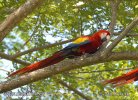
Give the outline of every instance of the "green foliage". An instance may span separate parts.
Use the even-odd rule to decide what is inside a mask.
[[[13,55],[12,54],[36,47],[61,41],[67,39],[75,38],[79,36],[84,34],[82,33],[91,34],[99,29],[108,29],[108,24],[110,23],[111,15],[111,10],[110,3],[106,0],[83,0],[83,4],[79,6],[75,5],[81,0],[47,0],[43,5],[28,16],[13,29],[0,45],[0,51]],[[122,74],[130,70],[127,68],[132,68],[138,63],[135,61],[111,61],[113,62],[104,63],[91,66],[87,66],[83,68],[64,73],[56,76],[60,79],[67,83],[70,83],[72,87],[76,88],[84,94],[91,97],[96,100],[101,99],[115,100],[116,99],[121,100],[125,100],[134,99],[138,97],[137,89],[138,90],[137,85],[132,84],[121,87],[115,89],[109,85],[104,87],[100,82],[103,80],[113,78]],[[61,85],[51,78],[47,78],[47,79],[32,83],[31,85],[27,85],[27,87],[21,88],[20,92],[25,93],[28,88],[33,92],[31,99],[34,100],[43,99],[56,100],[60,99],[67,100],[77,100],[82,98],[74,93],[75,92],[70,91],[65,87]],[[138,13],[138,7],[137,0],[123,0],[118,9],[117,16],[117,24],[115,28],[115,32],[121,31],[127,26]],[[11,13],[25,2],[27,0],[0,0],[0,23]],[[33,63],[33,62],[41,60],[49,56],[63,47],[63,46],[59,45],[51,48],[38,51],[28,54],[19,57],[19,59]],[[114,50],[115,52],[124,51],[136,51],[138,46],[137,47],[138,41],[137,42],[138,37],[125,37],[116,47]],[[18,69],[25,66],[14,63],[13,62],[14,68]],[[132,32],[133,34],[138,33],[138,28],[136,27],[130,31],[130,35]],[[49,38],[49,39],[45,38],[50,35],[50,36],[54,37],[54,40]],[[118,70],[116,69],[127,69],[129,70]],[[42,94],[44,95],[37,95]]]

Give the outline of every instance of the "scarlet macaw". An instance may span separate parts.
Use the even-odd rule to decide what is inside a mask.
[[[114,87],[120,86],[133,82],[138,80],[138,67],[137,69],[130,71],[127,73],[113,79],[107,80],[102,83],[104,84],[108,84],[109,83],[113,84]]]
[[[77,39],[70,44],[66,47],[59,51],[58,51],[52,55],[53,56],[47,58],[43,60],[30,65],[24,68],[18,70],[9,75],[9,77],[16,75],[19,75],[24,73],[29,72],[45,67],[55,64],[65,59],[66,58],[72,58],[76,56],[80,56],[84,54],[84,53],[88,53],[91,54],[95,53],[98,49],[103,43],[104,42],[108,40],[109,40],[110,36],[110,33],[108,31],[104,30],[101,30],[97,32],[92,35],[88,36],[83,36]]]

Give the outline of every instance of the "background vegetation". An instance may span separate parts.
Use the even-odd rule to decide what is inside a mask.
[[[13,67],[11,71],[19,69],[23,67],[29,63],[33,63],[41,60],[49,56],[55,52],[61,49],[66,46],[69,41],[65,41],[67,40],[74,39],[80,36],[94,33],[100,29],[109,29],[109,24],[113,17],[113,12],[117,13],[116,14],[115,23],[113,30],[112,37],[111,41],[115,39],[127,26],[138,14],[138,0],[123,0],[115,7],[116,11],[113,10],[113,4],[115,4],[120,0],[81,0],[46,0],[36,9],[32,9],[33,11],[26,17],[22,21],[18,22],[10,32],[6,36],[3,41],[0,42],[0,65],[4,66],[5,62],[1,59],[7,59],[12,61]],[[88,98],[97,99],[112,99],[110,100],[119,99],[130,99],[138,97],[137,89],[137,85],[131,84],[116,88],[114,88],[110,85],[104,86],[101,83],[102,80],[110,79],[116,77],[133,69],[136,67],[138,62],[135,60],[122,60],[118,61],[114,61],[106,62],[88,66],[81,68],[69,71],[35,82],[20,88],[17,93],[31,93],[31,97],[25,97],[33,100],[37,99],[62,100],[73,100],[90,99]],[[134,27],[133,29],[129,31],[129,35],[124,38],[113,50],[114,52],[129,51],[138,51],[138,35],[135,33],[138,33],[138,27]],[[26,2],[26,0],[0,0],[0,20],[1,26],[3,21],[13,12]],[[25,62],[22,63],[15,61],[15,57]],[[35,49],[29,52],[22,53],[20,53],[31,49]],[[9,56],[9,58],[7,58],[1,54],[5,54]],[[20,98],[24,99],[26,98],[18,95],[18,99]],[[56,44],[49,47],[46,47],[52,44]],[[3,78],[2,73],[1,76]]]

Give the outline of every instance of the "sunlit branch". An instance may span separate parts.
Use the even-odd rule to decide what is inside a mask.
[[[0,84],[0,93],[1,93],[17,88],[22,86],[39,80],[44,79],[57,74],[61,74],[61,73],[75,69],[80,68],[91,65],[99,63],[102,63],[111,61],[128,60],[138,60],[138,52],[136,51],[134,52],[126,52],[110,53],[110,55],[106,58],[101,58],[101,55],[98,53],[95,54],[87,57],[85,56],[80,57],[75,59],[67,59],[57,64],[47,67],[31,72],[23,75],[6,81]]]
[[[45,49],[47,49],[55,46],[64,44],[72,41],[76,39],[71,39],[69,40],[68,40],[56,43],[52,44],[45,45],[38,47],[27,50],[26,50],[22,52],[17,53],[11,56],[14,58],[17,58],[18,57],[26,54],[29,53],[40,50]]]
[[[101,52],[101,55],[105,57],[106,56],[107,56],[118,43],[128,34],[130,30],[138,24],[138,17],[134,18],[134,19],[125,29],[116,39],[114,39],[112,43],[106,48]]]
[[[0,66],[0,70],[7,72],[11,72],[7,70]]]
[[[23,65],[29,65],[30,63],[17,59],[11,56],[12,55],[5,54],[2,52],[0,52],[0,57],[11,61],[16,62]]]
[[[0,42],[4,39],[9,32],[21,21],[28,15],[38,7],[45,1],[43,0],[28,0],[25,2],[26,3],[21,6],[7,17],[0,25]]]
[[[60,42],[52,44],[46,45],[45,45],[38,47],[27,50],[26,50],[22,52],[18,52],[15,54],[11,56],[14,58],[16,58],[23,55],[34,52],[35,51],[43,50],[44,49],[48,49],[55,46],[65,44],[70,42],[76,39],[77,38],[73,39],[72,39]],[[138,35],[138,34],[128,34],[125,36],[130,37],[137,37]],[[112,34],[116,36],[122,34],[120,33],[114,33]]]

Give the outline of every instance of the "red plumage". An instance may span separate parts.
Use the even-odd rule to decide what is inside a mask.
[[[80,56],[84,54],[85,53],[95,53],[102,44],[104,42],[109,39],[110,35],[111,34],[107,31],[105,30],[101,30],[97,32],[92,35],[88,36],[83,36],[79,38],[74,41],[69,45],[61,50],[55,53],[50,57],[47,58],[43,60],[30,65],[26,67],[16,71],[9,75],[9,77],[16,75],[19,75],[24,73],[29,72],[45,67],[55,64],[65,59],[66,58],[74,58],[76,56]]]
[[[123,76],[116,77],[116,78],[104,81],[103,84],[108,84],[109,83],[113,84],[114,87],[121,86],[126,84],[131,83],[138,80],[138,68],[136,69],[131,71],[127,73],[122,75]]]
[[[57,63],[63,60],[64,59],[66,59],[60,56],[62,53],[63,52],[58,52],[52,56],[40,61],[30,65],[21,69],[14,72],[7,77],[9,77],[13,76],[17,74],[19,75],[24,73],[33,71],[41,68],[46,67],[53,64]]]

